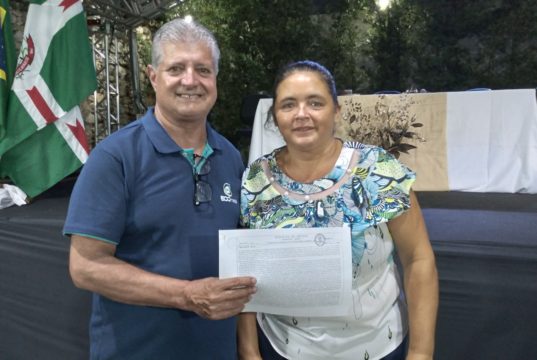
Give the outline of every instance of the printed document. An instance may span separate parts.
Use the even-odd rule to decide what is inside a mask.
[[[220,278],[251,275],[257,279],[257,292],[246,306],[244,312],[260,312],[284,315],[301,316],[343,316],[349,314],[351,303],[352,259],[350,229],[346,227],[327,228],[252,229],[219,230],[219,270]]]

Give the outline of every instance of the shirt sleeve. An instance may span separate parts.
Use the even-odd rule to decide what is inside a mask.
[[[259,204],[270,200],[279,195],[271,186],[270,179],[267,178],[263,169],[262,163],[264,159],[260,158],[249,165],[244,172],[241,180],[240,223],[241,227],[248,228],[255,227],[255,223],[259,220],[260,214],[258,210]]]
[[[262,191],[259,191],[258,186],[256,186],[257,183],[262,171],[259,160],[252,163],[251,165],[247,167],[242,176],[241,186],[240,207],[240,226],[244,228],[250,228],[250,215],[252,203],[256,201],[257,195],[260,195]]]
[[[406,210],[410,208],[410,191],[416,177],[414,172],[400,162],[391,154],[381,148],[372,148],[368,155],[373,159],[366,178],[363,182],[373,215],[376,219],[377,223],[389,220],[401,214]]]
[[[127,208],[127,189],[125,182],[124,170],[119,160],[101,148],[96,146],[85,164],[77,180],[70,199],[69,207],[63,233],[67,235],[76,234],[91,237],[115,244],[119,243],[125,227]]]

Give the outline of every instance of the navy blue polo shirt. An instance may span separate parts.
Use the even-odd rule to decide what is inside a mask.
[[[218,230],[237,228],[239,217],[240,180],[244,168],[240,154],[232,144],[207,125],[208,143],[213,150],[209,158],[210,172],[200,178],[209,183],[212,190],[212,201],[194,205],[194,183],[192,166],[183,155],[183,151],[170,137],[156,119],[151,108],[143,118],[133,122],[100,142],[91,153],[78,178],[72,193],[63,234],[79,234],[115,244],[117,257],[148,271],[168,276],[187,280],[218,276]],[[91,359],[236,359],[235,318],[217,321],[203,319],[192,312],[152,307],[134,306],[116,302],[94,293],[90,325]]]

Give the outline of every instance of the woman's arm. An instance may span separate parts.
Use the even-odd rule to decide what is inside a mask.
[[[429,239],[420,207],[415,195],[412,191],[410,194],[411,208],[403,214],[389,221],[388,226],[394,240],[404,270],[404,283],[408,306],[410,340],[409,345],[407,360],[428,359],[433,359],[437,310],[439,293],[438,286],[438,278],[434,254]]]
[[[262,360],[260,353],[257,333],[256,320],[256,313],[243,313],[238,316],[238,324],[237,331],[239,360]]]

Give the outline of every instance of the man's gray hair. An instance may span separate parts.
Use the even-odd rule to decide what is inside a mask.
[[[187,20],[180,18],[176,18],[164,24],[154,35],[152,45],[152,66],[156,69],[162,60],[163,52],[162,45],[168,42],[172,42],[187,43],[185,42],[197,43],[201,42],[208,46],[211,51],[214,65],[216,73],[218,73],[219,66],[220,52],[217,41],[213,34],[207,28],[193,20]]]

